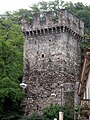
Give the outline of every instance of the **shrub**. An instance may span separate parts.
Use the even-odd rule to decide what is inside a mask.
[[[42,112],[44,113],[41,115],[37,113],[36,112],[29,116],[28,119],[24,119],[27,120],[54,120],[54,118],[60,119],[59,118],[59,113],[61,110],[64,114],[64,120],[73,120],[74,119],[73,116],[73,110],[69,110],[71,109],[66,106],[62,106],[62,108],[60,105],[56,104],[51,104],[51,105],[45,108],[44,108]]]
[[[60,105],[56,104],[51,104],[51,105],[43,109],[43,112],[44,120],[53,120],[54,118],[58,118],[59,120],[59,113],[61,110],[64,114],[64,120],[73,120],[73,113],[67,106],[63,106],[61,107]]]

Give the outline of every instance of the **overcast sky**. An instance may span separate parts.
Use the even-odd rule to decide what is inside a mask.
[[[21,8],[25,9],[23,8],[29,9],[29,5],[30,6],[35,3],[38,3],[39,1],[43,1],[41,0],[1,0],[0,5],[0,14],[2,14],[6,11],[14,11],[20,9]],[[74,2],[72,3],[81,2],[85,4],[90,5],[90,0],[63,0],[66,1],[71,1]],[[44,1],[53,1],[51,0],[43,0]]]

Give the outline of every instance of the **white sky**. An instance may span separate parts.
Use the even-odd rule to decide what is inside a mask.
[[[14,11],[22,8],[25,9],[23,8],[29,9],[29,5],[30,6],[35,3],[38,3],[40,1],[53,1],[51,0],[1,0],[0,5],[0,14],[2,14],[6,11]],[[90,0],[63,0],[65,1],[69,1],[67,2],[72,1],[73,3],[80,2],[81,2],[85,4],[90,5]]]

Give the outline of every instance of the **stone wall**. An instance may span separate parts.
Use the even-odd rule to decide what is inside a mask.
[[[27,85],[26,92],[27,96],[26,103],[26,114],[29,114],[34,111],[40,111],[45,107],[52,103],[65,104],[66,102],[66,105],[68,100],[70,105],[74,106],[74,96],[75,84],[79,79],[80,67],[81,59],[80,44],[82,37],[80,34],[83,34],[83,30],[77,26],[76,27],[72,24],[75,24],[73,23],[76,19],[77,18],[68,13],[69,17],[72,22],[71,24],[62,24],[66,18],[67,12],[66,10],[61,10],[60,15],[58,15],[58,19],[60,16],[60,20],[56,23],[51,23],[53,22],[49,20],[50,16],[51,13],[49,12],[46,18],[47,23],[46,21],[45,27],[43,23],[43,28],[40,24],[40,22],[38,16],[34,18],[33,17],[33,22],[31,24],[26,22],[23,18],[22,23],[22,29],[24,33],[25,38],[24,45],[24,75],[23,80]],[[81,25],[82,21],[81,22],[77,19]],[[74,30],[73,27],[74,27],[76,28]],[[82,29],[83,28],[83,24],[82,26]],[[78,24],[78,22],[75,23]],[[63,86],[60,85],[64,84],[63,85]]]

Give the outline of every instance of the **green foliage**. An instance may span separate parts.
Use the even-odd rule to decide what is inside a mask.
[[[14,119],[13,120],[17,118],[18,116],[19,118],[21,113],[20,111],[21,107],[20,105],[22,98],[23,100],[23,95],[24,95],[20,87],[20,85],[13,80],[12,80],[7,77],[6,77],[2,79],[0,79],[0,120],[10,120]]]
[[[20,87],[20,83],[18,79],[22,76],[23,60],[23,37],[21,33],[20,26],[17,24],[16,24],[11,20],[7,18],[8,19],[2,18],[0,18],[0,120],[15,120],[20,117],[21,111],[21,102],[23,98],[24,95]]]
[[[51,104],[51,105],[43,109],[43,112],[44,120],[53,120],[54,118],[58,118],[60,110],[61,111],[64,113],[64,120],[73,120],[73,112],[70,110],[71,109],[66,106],[61,106],[57,104]]]
[[[20,85],[13,80],[10,80],[8,77],[5,77],[6,78],[0,79],[0,99],[1,101],[0,102],[2,102],[3,104],[4,100],[5,100],[5,97],[9,98],[8,97],[14,98],[12,99],[13,102],[20,101],[23,95],[22,91],[21,91]],[[2,99],[2,100],[1,100]]]
[[[55,104],[51,104],[51,105],[43,109],[43,113],[44,117],[45,120],[51,120],[52,119],[53,120],[54,118],[58,118],[58,114],[60,109],[60,106],[56,104],[54,105]]]
[[[20,26],[18,24],[14,24],[13,21],[9,20],[6,20],[0,19],[1,23],[0,21],[0,62],[1,60],[0,65],[0,77],[2,78],[6,76],[9,76],[7,77],[15,79],[17,80],[22,74],[23,62],[22,58],[23,60],[23,51],[22,53],[23,49],[22,50],[23,46],[23,38],[20,30]]]
[[[40,2],[39,1],[38,5],[41,12],[43,11],[47,11],[48,7],[48,3],[44,1]]]
[[[51,104],[51,105],[43,109],[42,114],[41,115],[37,113],[36,112],[29,116],[26,120],[54,120],[54,118],[60,119],[59,118],[59,112],[62,111],[64,115],[64,120],[73,120],[73,112],[70,110],[71,109],[66,106],[62,106],[62,108],[60,105],[56,104]]]

